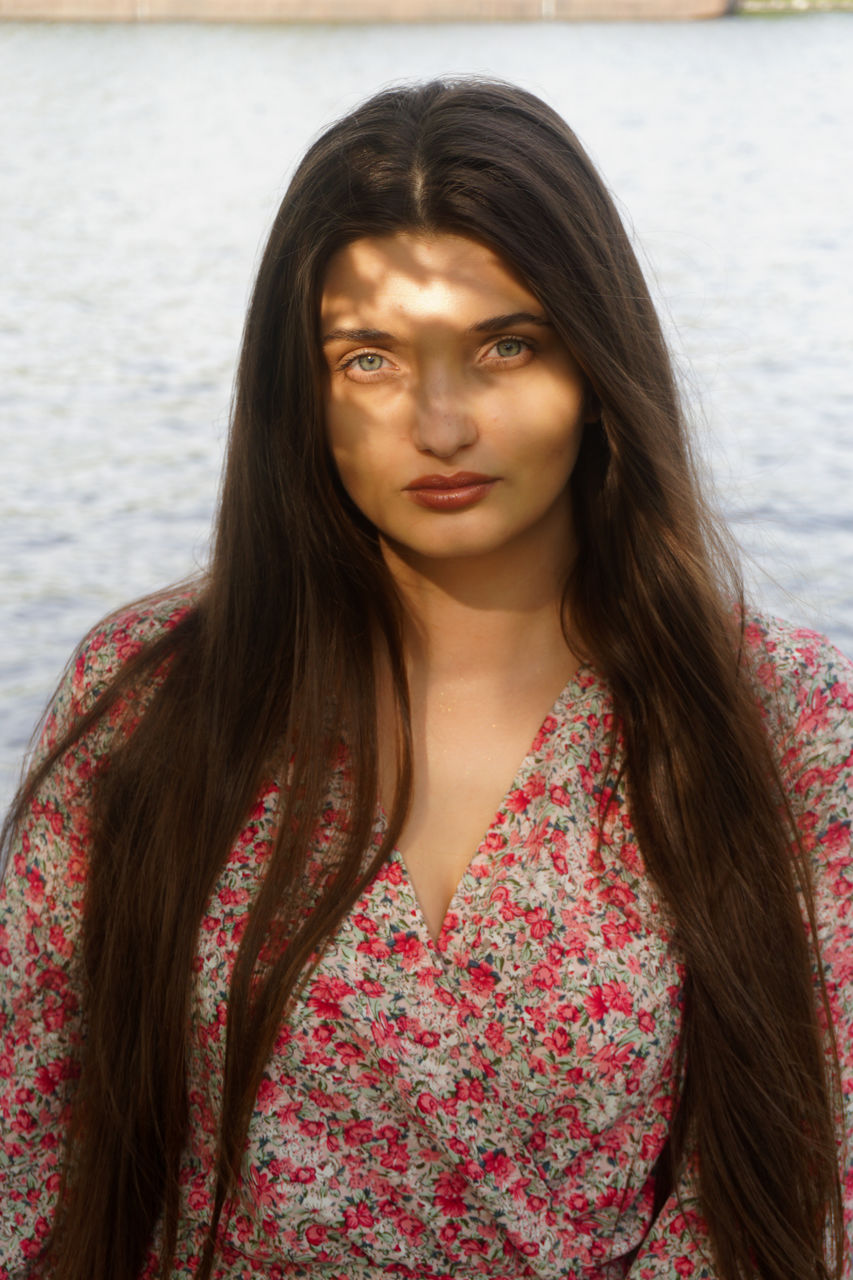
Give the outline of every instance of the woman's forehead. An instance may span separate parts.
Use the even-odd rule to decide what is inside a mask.
[[[320,310],[324,331],[358,321],[363,325],[376,316],[421,319],[484,309],[484,314],[495,315],[527,311],[541,313],[541,306],[518,274],[492,248],[476,240],[450,233],[426,234],[403,232],[391,236],[367,237],[352,242],[333,255],[326,272]]]

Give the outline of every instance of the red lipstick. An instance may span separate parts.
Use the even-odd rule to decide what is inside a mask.
[[[496,478],[476,473],[461,471],[450,475],[434,474],[421,476],[409,483],[405,489],[419,505],[438,511],[451,511],[464,509],[481,501],[490,491],[496,482]]]

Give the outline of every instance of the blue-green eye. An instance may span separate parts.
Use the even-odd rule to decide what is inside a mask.
[[[355,357],[351,363],[355,364],[361,371],[368,373],[377,371],[381,368],[384,358],[376,353],[364,353]]]
[[[494,349],[501,358],[512,358],[521,354],[525,348],[525,344],[520,339],[508,337],[500,340],[494,344]]]

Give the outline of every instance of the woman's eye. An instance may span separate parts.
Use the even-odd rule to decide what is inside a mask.
[[[385,358],[377,353],[365,352],[353,356],[344,362],[342,367],[346,371],[353,371],[365,374],[372,374],[380,371],[385,365]]]
[[[379,369],[383,362],[383,358],[375,353],[367,353],[358,356],[356,359],[357,366],[364,372],[373,372]]]
[[[523,355],[530,349],[529,344],[520,338],[508,337],[497,340],[490,349],[489,354],[496,356],[501,360],[512,359]]]

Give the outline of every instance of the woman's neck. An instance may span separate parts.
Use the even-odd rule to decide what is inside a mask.
[[[473,558],[414,560],[402,550],[383,544],[383,553],[404,606],[406,625],[404,637],[410,681],[464,683],[480,687],[505,685],[517,681],[521,669],[537,680],[567,678],[577,664],[566,643],[561,614],[563,585],[569,567],[541,557],[532,560],[524,547],[516,554],[504,547],[499,554]]]

